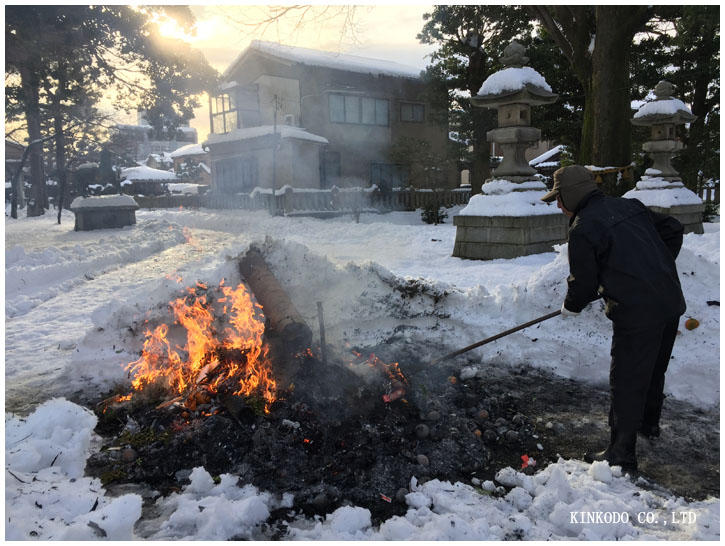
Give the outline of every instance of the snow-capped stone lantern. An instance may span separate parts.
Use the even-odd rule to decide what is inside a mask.
[[[645,173],[634,189],[626,193],[624,197],[638,199],[654,211],[675,216],[684,226],[686,232],[703,233],[702,220],[704,205],[701,199],[692,191],[684,187],[678,172],[671,165],[671,158],[685,146],[676,137],[676,126],[694,121],[696,118],[682,101],[672,97],[674,89],[671,83],[663,80],[658,83],[654,90],[655,100],[646,103],[634,114],[632,125],[651,127],[651,138],[641,146],[652,158],[653,164]]]
[[[493,178],[486,180],[480,194],[472,196],[468,205],[453,219],[457,229],[453,256],[474,259],[512,258],[519,256],[550,251],[553,245],[566,241],[567,220],[556,206],[540,201],[547,189],[544,183],[536,177],[536,170],[525,160],[525,150],[536,145],[541,136],[541,131],[531,126],[531,107],[554,103],[558,98],[541,74],[525,65],[529,60],[522,45],[514,41],[505,48],[501,62],[505,68],[488,77],[471,101],[474,106],[497,109],[499,127],[487,132],[487,141],[497,143],[503,151],[502,161],[493,172]]]

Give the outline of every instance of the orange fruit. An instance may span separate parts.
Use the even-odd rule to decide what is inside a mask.
[[[685,322],[685,328],[689,330],[693,330],[697,328],[699,325],[699,321],[693,318],[688,318]]]

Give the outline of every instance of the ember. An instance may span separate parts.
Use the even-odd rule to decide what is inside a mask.
[[[185,399],[185,404],[190,410],[209,401],[209,396],[221,391],[243,396],[260,396],[264,403],[264,411],[268,413],[271,405],[276,400],[276,385],[267,356],[267,348],[263,341],[265,326],[261,306],[253,302],[251,295],[242,283],[233,289],[222,282],[219,287],[223,296],[211,302],[205,285],[198,282],[196,287],[186,289],[188,294],[171,302],[170,306],[175,325],[179,325],[185,333],[185,344],[172,346],[169,336],[170,326],[165,323],[145,332],[145,340],[141,357],[126,367],[133,376],[132,387],[139,392],[152,385],[159,385],[180,396],[168,403]]]

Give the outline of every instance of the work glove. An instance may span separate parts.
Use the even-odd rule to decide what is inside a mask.
[[[568,317],[575,317],[577,316],[581,313],[568,310],[565,306],[566,305],[562,304],[561,311],[561,316],[565,318]]]

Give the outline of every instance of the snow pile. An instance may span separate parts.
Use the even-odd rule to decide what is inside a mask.
[[[525,88],[526,85],[531,85],[545,90],[551,93],[551,88],[542,75],[530,67],[509,67],[490,75],[484,82],[478,91],[478,95],[496,95],[505,92],[518,91]]]
[[[532,188],[542,188],[541,191],[509,191],[513,187],[522,187],[521,184],[514,184],[507,181],[498,180],[490,182],[485,194],[478,194],[471,197],[467,206],[460,211],[459,216],[524,216],[560,214],[556,206],[540,200],[547,192],[544,184],[538,181],[526,182],[522,184],[530,184]],[[508,182],[511,186],[504,184]],[[508,193],[501,193],[508,190]]]
[[[5,480],[6,540],[38,539],[43,540],[95,540],[102,538],[113,540],[128,540],[133,538],[133,524],[141,515],[141,498],[137,495],[126,495],[113,499],[107,498],[99,480],[83,477],[85,461],[90,453],[91,438],[97,419],[90,411],[62,399],[54,399],[43,404],[33,413],[25,419],[10,414],[6,419],[6,473]]]
[[[682,186],[682,184],[674,184],[668,181],[658,177],[643,176],[641,180],[637,182],[635,189],[629,191],[622,196],[625,198],[630,198],[637,199],[648,207],[656,206],[657,207],[667,208],[680,205],[701,205],[703,200],[692,191]]]
[[[525,475],[510,468],[498,472],[496,479],[512,489],[502,498],[491,497],[486,492],[461,483],[454,484],[432,480],[418,487],[413,479],[414,491],[405,496],[409,508],[405,516],[395,516],[382,523],[378,528],[371,526],[369,510],[356,507],[341,507],[310,528],[308,521],[292,522],[289,528],[289,538],[305,540],[427,540],[433,541],[474,540],[611,540],[628,539],[651,540],[663,538],[689,540],[719,537],[719,500],[713,499],[689,504],[681,498],[665,497],[638,488],[622,475],[619,467],[610,468],[605,462],[593,468],[583,462],[559,460],[534,476]],[[686,510],[694,514],[695,524],[672,522],[672,512]],[[582,522],[587,514],[598,514],[620,520],[604,522]],[[657,523],[644,521],[646,513],[655,515]]]
[[[482,185],[481,192],[486,195],[501,195],[515,191],[530,190],[546,190],[545,184],[540,181],[529,181],[518,183],[503,179],[495,179],[487,182]]]
[[[143,165],[142,166],[126,168],[121,171],[121,178],[129,181],[140,180],[174,180],[179,179],[174,172],[156,169]]]
[[[282,499],[275,499],[270,493],[264,492],[260,493],[257,488],[251,485],[238,486],[239,478],[230,474],[224,474],[220,476],[217,483],[205,469],[198,467],[191,472],[190,482],[181,493],[173,493],[168,497],[159,499],[155,505],[162,515],[156,522],[145,523],[147,529],[151,530],[158,525],[151,537],[155,540],[253,540],[257,538],[258,526],[268,518],[273,509],[292,506],[292,495],[285,494]]]
[[[71,209],[93,208],[100,207],[129,207],[137,209],[138,205],[132,196],[128,195],[120,195],[108,195],[88,197],[76,197],[71,204]]]
[[[206,142],[203,143],[204,146],[218,143],[258,138],[270,135],[275,134],[275,127],[272,125],[260,126],[236,129],[224,134],[210,134]],[[310,133],[302,128],[284,125],[278,125],[276,128],[276,134],[280,134],[280,138],[286,138],[304,140],[327,144],[328,140],[324,137]]]
[[[669,98],[662,100],[656,100],[646,103],[637,110],[633,117],[636,119],[648,116],[670,116],[682,111],[691,116],[691,111],[681,100],[674,98]]]

